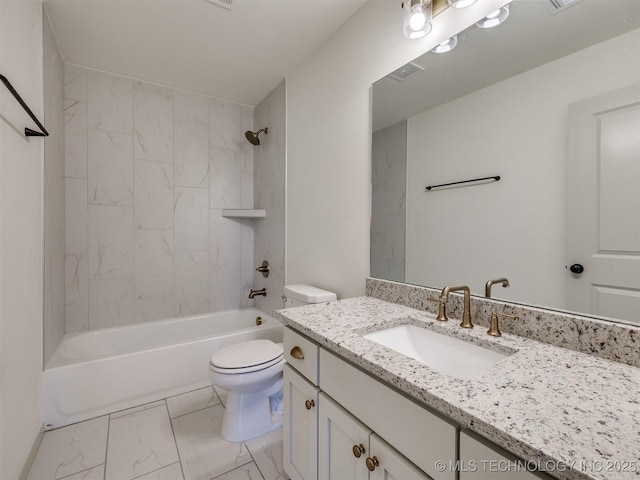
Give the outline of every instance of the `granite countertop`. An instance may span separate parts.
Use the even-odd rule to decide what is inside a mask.
[[[467,330],[459,327],[459,321],[438,322],[432,314],[370,297],[359,297],[345,300],[278,311],[277,315],[284,323],[424,404],[536,466],[549,475],[561,479],[640,479],[640,369],[630,366],[508,334],[498,338],[487,336],[485,326]],[[463,380],[438,372],[421,363],[365,338],[364,334],[407,322],[502,351],[517,350],[513,354],[469,379]]]

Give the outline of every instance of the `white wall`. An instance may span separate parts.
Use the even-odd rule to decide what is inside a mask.
[[[640,30],[635,30],[493,85],[408,119],[407,244],[406,282],[433,286],[464,283],[470,285],[473,293],[482,294],[484,283],[489,279],[507,276],[512,287],[493,292],[497,297],[566,309],[566,236],[568,109],[570,103],[640,82]],[[469,187],[424,192],[425,185],[493,175],[502,175],[501,182]]]
[[[402,12],[397,1],[379,1],[371,0],[350,18],[330,39],[287,78],[287,283],[308,283],[334,291],[342,298],[365,294],[365,278],[369,273],[370,181],[371,125],[370,86],[375,81],[507,2],[503,0],[487,0],[458,11],[450,9],[435,19],[433,32],[425,38],[415,41],[404,39],[401,29]]]
[[[67,64],[65,88],[66,152],[66,332],[73,332],[246,307],[252,305],[247,295],[253,283],[253,226],[251,220],[222,218],[222,208],[253,208],[253,146],[244,138],[244,131],[253,127],[253,108]]]
[[[33,125],[22,109],[4,87],[0,85],[0,270],[0,479],[16,479],[41,428],[42,310],[42,192],[43,138],[24,138],[24,127]],[[39,119],[43,117],[43,83],[42,6],[40,1],[4,0],[0,2],[0,72],[8,78]]]

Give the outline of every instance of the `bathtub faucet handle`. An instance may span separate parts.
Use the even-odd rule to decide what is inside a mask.
[[[267,260],[264,260],[260,266],[255,269],[256,271],[262,273],[263,278],[268,278],[270,270],[270,268],[269,264]]]
[[[257,290],[251,289],[248,297],[250,299],[256,298],[254,297],[258,296],[262,296],[266,297],[267,295],[266,288],[264,288]]]

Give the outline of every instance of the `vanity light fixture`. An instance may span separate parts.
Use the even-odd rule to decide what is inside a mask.
[[[431,31],[432,27],[430,21],[432,17],[432,0],[406,0],[401,4],[404,11],[403,20],[403,32],[405,36],[410,39],[416,39],[424,37]]]
[[[455,48],[457,44],[457,35],[455,35],[441,43],[431,50],[431,52],[436,53],[445,53],[449,52]]]
[[[455,8],[464,8],[471,5],[477,1],[478,0],[447,0],[448,3],[450,7]]]
[[[480,28],[491,28],[499,25],[505,21],[509,15],[509,5],[506,5],[492,13],[488,15],[476,23],[476,26]]]

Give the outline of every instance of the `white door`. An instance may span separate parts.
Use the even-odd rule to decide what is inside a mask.
[[[568,272],[568,309],[640,323],[640,86],[633,86],[569,105]]]
[[[320,399],[318,426],[318,478],[324,480],[368,480],[368,472],[366,461],[369,451],[369,436],[371,431],[360,422],[321,392]]]
[[[284,364],[283,445],[283,467],[292,480],[315,480],[317,476],[317,415],[318,389],[288,365]]]

